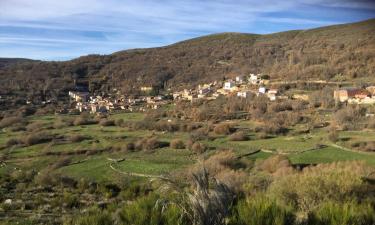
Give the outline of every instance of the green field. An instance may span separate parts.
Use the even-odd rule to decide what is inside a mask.
[[[56,141],[28,146],[21,146],[5,147],[9,139],[22,136],[27,131],[19,131],[13,132],[8,129],[0,130],[0,139],[1,153],[9,155],[5,165],[0,168],[0,173],[17,168],[28,170],[32,169],[41,170],[50,164],[62,158],[64,154],[70,154],[71,161],[80,163],[64,166],[55,172],[78,178],[82,177],[99,180],[110,180],[119,178],[120,172],[154,175],[166,175],[177,170],[183,169],[197,162],[200,157],[188,150],[177,150],[166,147],[150,152],[140,151],[136,152],[110,151],[111,147],[115,147],[119,149],[127,143],[152,135],[157,137],[159,141],[169,142],[173,139],[178,138],[186,141],[190,137],[188,132],[160,132],[145,130],[132,130],[117,126],[108,126],[104,127],[97,124],[92,125],[70,126],[57,129],[52,128],[53,124],[60,116],[51,115],[47,116],[34,116],[29,118],[29,122],[39,122],[43,124],[43,130],[51,134],[63,136],[83,135],[89,138],[77,143],[62,141]],[[245,141],[230,141],[227,136],[212,135],[215,139],[202,141],[210,148],[203,156],[207,157],[217,150],[232,149],[238,156],[247,155],[244,159],[249,161],[262,160],[274,154],[285,154],[293,164],[308,164],[327,163],[336,161],[355,160],[362,160],[375,167],[375,154],[344,150],[333,146],[326,138],[326,130],[317,129],[310,134],[278,136],[262,139],[256,138],[256,133],[248,132],[249,140]],[[375,140],[375,131],[354,132],[342,132],[341,137],[364,141]],[[144,118],[143,113],[123,113],[111,115],[110,119],[122,119],[126,121],[138,121]],[[255,123],[248,121],[234,121],[238,128],[251,130]],[[109,159],[124,159],[120,163],[111,163],[118,171],[114,171],[110,166],[111,162]],[[73,154],[82,150],[88,150],[87,154]],[[103,152],[93,154],[88,152],[99,149]],[[62,155],[44,155],[45,151]],[[262,150],[254,155],[249,154],[258,150]],[[318,149],[317,144],[326,146]]]

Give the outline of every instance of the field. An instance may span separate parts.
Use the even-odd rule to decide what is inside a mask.
[[[189,137],[189,132],[161,132],[146,130],[134,130],[117,126],[102,126],[98,124],[75,126],[69,126],[55,129],[51,126],[60,116],[54,115],[48,116],[34,116],[29,118],[29,123],[39,123],[43,131],[56,136],[67,136],[82,135],[89,138],[78,142],[55,141],[28,146],[18,146],[6,147],[6,143],[12,138],[24,135],[24,131],[11,131],[5,127],[0,133],[1,154],[7,154],[8,158],[0,168],[0,174],[10,170],[41,170],[52,164],[60,158],[69,157],[71,161],[70,165],[63,166],[54,172],[77,178],[82,177],[99,181],[109,181],[124,177],[122,172],[131,176],[145,175],[150,176],[167,176],[172,172],[184,169],[197,162],[200,158],[209,156],[218,150],[231,149],[239,156],[243,156],[242,160],[250,161],[262,160],[274,154],[282,154],[287,156],[293,164],[314,164],[348,160],[361,160],[375,167],[375,155],[371,153],[358,152],[341,145],[346,143],[338,141],[337,145],[330,142],[327,138],[327,132],[323,129],[317,129],[309,134],[297,134],[293,131],[290,135],[269,137],[265,139],[258,139],[255,132],[248,132],[249,141],[230,141],[226,135],[213,135],[215,140],[207,140],[203,142],[210,148],[202,155],[197,155],[186,149],[173,149],[169,147],[165,147],[151,151],[126,152],[120,149],[127,143],[136,141],[142,137],[155,136],[161,141],[168,143],[176,138],[186,141]],[[341,133],[342,139],[349,138],[362,141],[375,140],[375,131],[350,131]],[[122,119],[126,121],[139,121],[143,119],[143,113],[121,113],[112,115],[110,119]],[[254,124],[248,121],[233,121],[241,129],[251,129]],[[64,117],[76,117],[74,116],[63,116]]]

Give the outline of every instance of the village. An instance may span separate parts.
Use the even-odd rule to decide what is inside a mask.
[[[296,93],[287,95],[278,89],[272,87],[272,83],[268,75],[260,74],[251,74],[238,76],[233,79],[227,79],[224,81],[216,81],[199,85],[193,89],[185,89],[181,91],[169,92],[166,94],[151,95],[150,93],[156,88],[152,86],[145,86],[139,87],[142,95],[135,97],[131,97],[119,94],[113,95],[107,94],[100,96],[91,95],[86,89],[81,87],[73,91],[69,91],[69,96],[71,100],[71,110],[76,110],[80,112],[89,112],[95,114],[104,114],[115,111],[134,112],[143,112],[149,109],[158,109],[164,105],[172,103],[175,101],[186,101],[193,102],[201,100],[213,100],[221,96],[230,96],[247,99],[253,96],[265,96],[269,101],[273,101],[291,98],[309,101],[309,95]],[[333,97],[337,103],[356,104],[375,104],[375,86],[369,86],[365,88],[354,88],[356,87],[341,88],[334,90]]]

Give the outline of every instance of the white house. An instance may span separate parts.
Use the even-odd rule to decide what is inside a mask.
[[[231,81],[227,81],[229,82],[225,82],[224,85],[224,89],[226,90],[230,90],[234,88],[235,87],[235,83]]]
[[[250,74],[250,78],[249,79],[250,83],[255,84],[257,84],[259,81],[259,77],[258,76],[254,74]]]
[[[244,76],[240,75],[241,76],[236,76],[235,80],[236,82],[241,84],[242,82],[243,84],[243,80]]]
[[[277,95],[278,94],[278,90],[276,89],[270,89],[268,92],[268,94],[273,95]]]
[[[268,97],[270,101],[275,101],[276,99],[276,95],[274,94],[268,94]]]
[[[265,94],[266,92],[266,88],[264,87],[259,87],[258,93],[259,92],[261,94]]]
[[[249,91],[239,91],[238,93],[237,91],[237,96],[243,98],[249,98],[251,94],[251,92]]]
[[[87,92],[81,92],[69,91],[69,96],[73,99],[78,102],[86,102],[89,96],[89,93]]]

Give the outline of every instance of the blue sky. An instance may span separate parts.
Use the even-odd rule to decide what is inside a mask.
[[[107,54],[125,49],[163,46],[194,37],[221,32],[242,32],[263,34],[295,29],[304,29],[375,18],[375,0],[283,0],[118,0],[0,0],[0,57],[20,57],[47,60],[65,60],[88,54]]]

